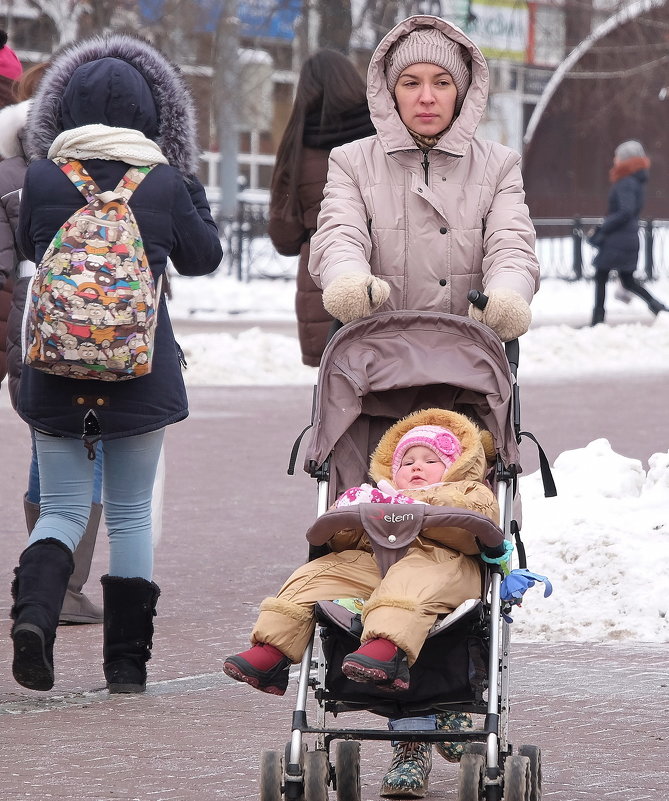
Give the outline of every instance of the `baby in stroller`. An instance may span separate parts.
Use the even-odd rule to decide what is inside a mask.
[[[299,662],[315,628],[315,602],[353,597],[364,599],[362,646],[343,659],[342,672],[353,681],[370,683],[391,692],[407,690],[410,682],[409,668],[415,662],[428,633],[439,616],[450,613],[466,599],[481,598],[482,580],[480,558],[459,552],[444,544],[444,537],[454,533],[441,528],[424,529],[405,554],[381,576],[368,536],[352,530],[338,531],[328,543],[331,552],[302,565],[288,578],[276,597],[264,599],[251,636],[252,648],[225,659],[224,673],[268,694],[283,695],[287,687],[290,664]],[[490,435],[465,416],[457,412],[433,408],[412,413],[387,429],[371,457],[369,475],[377,486],[365,485],[346,491],[337,502],[337,506],[366,502],[407,504],[420,503],[461,508],[482,514],[499,523],[498,500],[484,480],[495,455]],[[491,562],[504,557],[488,557]]]

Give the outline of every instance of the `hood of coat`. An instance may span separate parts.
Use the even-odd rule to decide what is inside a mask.
[[[386,152],[417,149],[417,145],[398,114],[393,97],[387,87],[385,69],[385,57],[392,45],[401,37],[418,28],[428,26],[436,28],[448,37],[466,48],[471,57],[471,83],[459,114],[433,148],[457,156],[464,156],[468,149],[485,110],[488,96],[489,74],[485,58],[477,46],[456,26],[438,17],[427,15],[415,15],[400,22],[386,34],[372,55],[367,76],[367,95],[371,118]]]
[[[137,69],[124,60],[108,57],[83,64],[74,71],[65,89],[61,104],[63,127],[67,130],[93,124],[101,124],[114,127],[129,128],[140,131],[154,142],[158,135],[158,113],[151,90],[146,80]]]
[[[153,46],[143,39],[123,34],[99,35],[70,46],[54,59],[41,81],[29,117],[27,148],[30,159],[46,158],[50,145],[60,133],[71,127],[96,122],[137,128],[158,144],[171,165],[187,175],[195,172],[199,158],[194,107],[190,91],[178,69]],[[123,96],[124,104],[117,104],[112,97],[116,87],[130,93]],[[115,64],[117,60],[129,64],[144,80],[137,80],[132,71]],[[147,110],[145,87],[149,90],[150,105]],[[90,62],[101,62],[100,66],[90,67]],[[93,119],[92,113],[105,116]]]
[[[6,107],[0,110],[0,157],[6,159],[19,156],[25,157],[23,146],[23,133],[25,128],[31,101],[27,100],[21,103]]]
[[[481,481],[485,478],[489,466],[494,463],[495,453],[492,435],[487,431],[483,431],[467,417],[459,413],[443,409],[431,408],[413,413],[401,419],[386,431],[370,459],[370,476],[376,483],[383,479],[392,482],[392,457],[399,441],[408,431],[417,426],[436,425],[449,429],[458,439],[462,447],[462,454],[444,473],[441,479],[442,483],[467,479]]]

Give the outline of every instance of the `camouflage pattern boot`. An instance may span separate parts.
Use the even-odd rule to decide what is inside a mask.
[[[412,742],[401,742],[394,746],[393,758],[389,769],[382,781],[380,795],[387,798],[422,798],[427,794],[429,775],[432,765],[432,749],[430,743]]]
[[[461,731],[473,728],[473,723],[471,715],[467,713],[447,712],[437,714],[436,718],[437,730]],[[459,762],[463,752],[464,746],[463,742],[441,742],[435,743],[437,752],[445,759],[450,762]]]

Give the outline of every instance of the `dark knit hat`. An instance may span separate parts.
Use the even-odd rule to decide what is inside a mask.
[[[471,82],[470,63],[470,55],[464,47],[433,27],[425,27],[416,29],[397,40],[389,50],[385,60],[386,81],[389,91],[393,94],[401,73],[410,65],[420,63],[429,63],[438,65],[448,71],[452,78],[457,90],[456,111],[459,111]]]
[[[0,75],[11,80],[16,80],[22,75],[22,66],[14,51],[6,45],[8,38],[7,34],[4,30],[0,30]]]

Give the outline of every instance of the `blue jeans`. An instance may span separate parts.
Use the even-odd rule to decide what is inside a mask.
[[[27,500],[32,503],[39,504],[40,500],[39,470],[37,456],[35,441],[35,432],[31,427],[31,461],[29,471],[29,476],[27,494]],[[93,486],[92,503],[101,503],[102,491],[102,475],[103,457],[101,448],[97,448],[97,454],[94,465]]]
[[[436,715],[427,715],[429,716],[411,717],[388,719],[388,726],[390,730],[397,731],[422,730],[431,731],[436,731]],[[399,741],[391,741],[393,746],[397,745]]]
[[[151,581],[153,569],[153,554],[151,530],[151,505],[154,480],[164,436],[164,428],[149,433],[106,441],[99,445],[104,455],[103,496],[104,512],[109,538],[109,575],[125,578],[138,577]],[[88,459],[88,452],[79,439],[52,436],[35,431],[35,439],[40,479],[40,517],[29,539],[30,544],[49,537],[57,539],[74,552],[83,534],[88,520],[93,489],[95,462]]]

